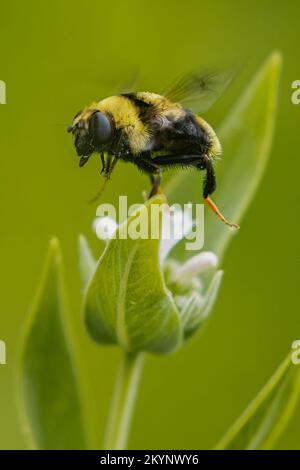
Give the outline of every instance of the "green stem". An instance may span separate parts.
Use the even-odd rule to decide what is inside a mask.
[[[128,353],[124,352],[121,364],[118,372],[115,389],[112,401],[104,443],[104,448],[111,450],[123,450],[126,448],[131,421],[137,393],[143,360],[143,355],[140,353]]]

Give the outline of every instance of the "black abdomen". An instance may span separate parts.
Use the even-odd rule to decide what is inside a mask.
[[[183,151],[187,153],[205,154],[209,146],[210,142],[209,136],[202,130],[193,113],[186,111],[184,115],[178,118],[171,116],[167,118],[167,121],[161,129],[157,133],[157,145],[169,150],[178,152]]]

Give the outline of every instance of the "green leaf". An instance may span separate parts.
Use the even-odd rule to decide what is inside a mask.
[[[185,326],[185,337],[189,337],[200,328],[207,319],[212,311],[214,305],[216,301],[223,275],[223,271],[219,269],[214,275],[206,291],[204,298],[203,303],[199,309],[195,303],[194,311],[190,315],[188,320]]]
[[[180,313],[182,324],[184,329],[184,333],[189,330],[189,326],[192,319],[201,314],[203,306],[203,298],[199,293],[195,291],[188,296],[190,297],[182,297],[182,307]]]
[[[66,310],[65,293],[62,281],[62,260],[58,241],[54,238],[50,244],[47,260],[42,279],[29,319],[20,359],[20,383],[22,394],[21,398],[23,415],[33,441],[33,445],[39,449],[86,449],[85,427],[76,370],[69,335],[66,326]]]
[[[264,172],[270,152],[273,135],[276,111],[279,78],[281,67],[281,55],[275,52],[270,56],[249,85],[221,127],[218,133],[223,149],[223,157],[216,165],[218,188],[212,197],[227,219],[235,223],[239,223],[253,197]],[[238,232],[221,223],[213,213],[207,207],[205,215],[205,249],[214,251],[221,258],[230,239]],[[200,175],[196,171],[193,173],[181,172],[174,176],[166,186],[166,192],[170,198],[189,200],[196,202],[201,202],[201,190]]]
[[[84,289],[85,288],[93,274],[96,268],[97,263],[90,248],[86,239],[84,235],[79,235],[79,267],[82,284]]]
[[[97,265],[96,270],[87,288],[84,300],[84,313],[85,321],[88,331],[93,339],[100,343],[117,343],[128,351],[145,350],[160,353],[168,352],[178,347],[181,341],[182,334],[179,315],[171,295],[165,285],[159,264],[158,254],[160,239],[149,236],[150,232],[156,228],[159,237],[160,232],[159,227],[155,227],[155,217],[150,217],[152,206],[158,205],[159,210],[165,201],[160,195],[149,201],[118,228],[115,239],[110,240]],[[145,238],[132,239],[126,235],[142,220],[148,224],[148,232]],[[157,223],[160,225],[161,213]]]
[[[289,354],[268,382],[238,420],[229,430],[217,446],[216,449],[269,449],[273,448],[288,422],[293,413],[300,394],[300,367],[293,364]]]

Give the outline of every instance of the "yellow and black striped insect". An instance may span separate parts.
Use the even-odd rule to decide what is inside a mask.
[[[202,76],[192,75],[179,81],[164,95],[149,92],[123,93],[106,98],[87,107],[77,114],[68,130],[73,134],[75,147],[80,160],[79,165],[84,166],[93,153],[99,153],[102,161],[102,172],[108,180],[118,160],[131,162],[144,172],[149,175],[152,186],[149,198],[158,192],[161,179],[161,174],[164,169],[176,167],[191,167],[206,171],[203,186],[203,199],[220,218],[224,222],[230,226],[237,227],[226,220],[211,199],[210,195],[216,190],[216,177],[214,167],[214,161],[221,153],[221,146],[214,130],[205,120],[197,115],[189,108],[185,107],[185,103],[190,102],[197,106],[215,99],[216,94],[213,89],[215,75]]]

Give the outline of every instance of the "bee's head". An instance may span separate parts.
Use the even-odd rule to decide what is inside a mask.
[[[78,156],[81,156],[79,166],[83,166],[88,160],[92,153],[104,150],[107,145],[111,140],[113,136],[113,123],[111,119],[108,115],[97,110],[93,109],[94,110],[85,110],[78,113],[74,118],[72,124],[68,129],[74,136],[74,143]]]

